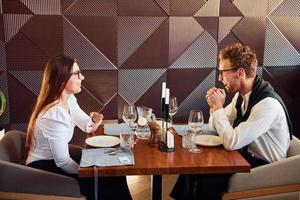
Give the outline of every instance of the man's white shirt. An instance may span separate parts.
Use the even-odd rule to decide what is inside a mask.
[[[288,125],[284,109],[283,108],[279,101],[273,98],[269,97],[263,99],[253,106],[249,116],[245,122],[241,122],[237,127],[233,128],[232,124],[236,118],[237,112],[235,106],[239,94],[237,92],[229,105],[224,108],[211,112],[209,123],[211,128],[217,131],[223,142],[225,148],[229,150],[236,150],[248,145],[248,152],[253,156],[269,162],[273,162],[285,158],[290,142],[290,137]],[[243,97],[242,110],[242,115],[246,112],[251,92],[250,92]]]

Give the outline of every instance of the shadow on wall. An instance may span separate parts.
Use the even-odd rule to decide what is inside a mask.
[[[293,129],[294,133],[293,134],[298,138],[300,138],[300,95],[293,99],[293,100],[287,107],[291,119],[293,124]]]

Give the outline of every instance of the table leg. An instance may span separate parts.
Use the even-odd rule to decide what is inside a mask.
[[[152,194],[152,200],[161,200],[162,198],[162,176],[160,175],[153,175],[151,176]]]

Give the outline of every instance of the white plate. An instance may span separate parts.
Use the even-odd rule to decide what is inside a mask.
[[[107,136],[103,135],[101,136],[94,136],[89,138],[85,140],[85,143],[89,145],[89,146],[96,147],[112,147],[118,145],[120,143],[120,139],[116,137],[112,136]]]
[[[222,142],[221,137],[213,135],[197,135],[195,138],[195,143],[198,145],[206,146],[210,147],[222,145]]]

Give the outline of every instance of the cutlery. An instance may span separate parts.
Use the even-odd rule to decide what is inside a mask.
[[[110,149],[104,152],[107,153],[109,155],[114,155],[118,153],[118,151],[119,153],[121,149],[119,146],[118,148]]]

